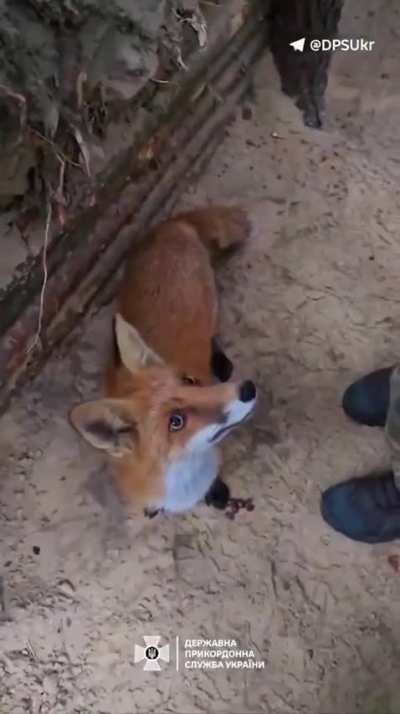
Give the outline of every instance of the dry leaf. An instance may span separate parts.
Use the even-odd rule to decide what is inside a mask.
[[[153,159],[154,157],[154,139],[152,139],[143,147],[141,149],[138,154],[138,157],[140,161],[149,161]]]

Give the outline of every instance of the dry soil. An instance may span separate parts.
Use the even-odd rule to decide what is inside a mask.
[[[0,711],[4,714],[95,714],[294,713],[399,713],[398,674],[400,659],[400,575],[395,568],[399,545],[368,547],[350,541],[328,529],[319,515],[320,490],[342,479],[387,465],[383,433],[351,425],[340,410],[341,391],[357,375],[398,358],[400,321],[396,287],[400,271],[399,214],[400,15],[395,2],[370,2],[348,3],[341,27],[343,36],[363,36],[377,41],[372,53],[336,53],[327,95],[329,117],[322,132],[305,129],[292,102],[283,96],[270,57],[263,61],[256,76],[255,97],[239,113],[205,175],[182,199],[182,206],[224,201],[248,205],[254,226],[253,242],[220,273],[223,342],[239,373],[256,380],[262,396],[255,419],[225,444],[224,474],[236,495],[254,496],[256,511],[240,514],[234,522],[202,505],[191,515],[145,520],[140,513],[124,518],[98,456],[78,440],[65,419],[69,405],[100,392],[100,374],[110,330],[110,307],[88,319],[2,419],[0,439],[1,570],[8,609],[0,626]],[[252,649],[266,667],[259,670],[176,670],[175,656],[160,672],[145,672],[134,661],[134,643],[143,644],[143,635],[159,635],[173,646],[176,637],[236,639],[241,649]]]

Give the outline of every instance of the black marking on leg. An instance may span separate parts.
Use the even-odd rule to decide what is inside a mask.
[[[152,519],[158,515],[161,511],[163,509],[145,508],[144,510],[144,514],[146,518]]]
[[[233,364],[220,347],[217,339],[213,337],[212,342],[211,369],[215,377],[222,382],[227,382],[231,377],[233,370]]]
[[[218,476],[214,481],[210,488],[205,497],[205,501],[208,506],[212,506],[220,510],[224,510],[226,507],[230,497],[230,491],[228,486]]]

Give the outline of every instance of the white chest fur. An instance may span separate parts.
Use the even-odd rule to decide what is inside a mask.
[[[205,449],[193,450],[179,460],[168,467],[166,475],[166,495],[161,507],[170,512],[182,512],[190,509],[203,499],[217,475],[219,466],[219,455],[217,449],[213,447]]]

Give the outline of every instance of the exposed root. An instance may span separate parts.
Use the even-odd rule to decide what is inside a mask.
[[[83,171],[83,169],[80,163],[74,161],[69,157],[65,155],[53,141],[48,138],[43,134],[37,130],[29,126],[29,131],[36,135],[43,141],[50,145],[53,149],[55,154],[60,161],[63,161]]]
[[[67,203],[64,193],[65,167],[65,161],[59,157],[58,158],[60,162],[60,166],[59,181],[57,189],[54,194],[54,199],[57,204],[57,210],[59,223],[61,227],[64,227],[66,220],[64,208],[66,207]]]
[[[187,13],[180,10],[175,10],[174,13],[179,24],[185,23],[191,26],[196,34],[197,34],[199,46],[202,49],[206,47],[208,38],[206,21],[200,9],[198,8],[197,12],[191,12]]]
[[[78,127],[71,125],[72,130],[77,144],[79,148],[81,155],[83,159],[85,171],[88,177],[91,178],[90,157],[90,153],[86,143],[83,137],[81,132]]]
[[[44,238],[44,242],[42,252],[43,280],[40,296],[39,311],[38,323],[36,332],[30,344],[27,349],[28,356],[36,347],[40,343],[42,326],[44,309],[45,294],[47,285],[48,276],[47,259],[47,255],[52,217],[52,204],[50,198],[47,205],[47,213]]]
[[[78,110],[82,109],[84,101],[83,102],[84,85],[87,80],[87,73],[83,70],[79,72],[76,82],[77,104]]]

